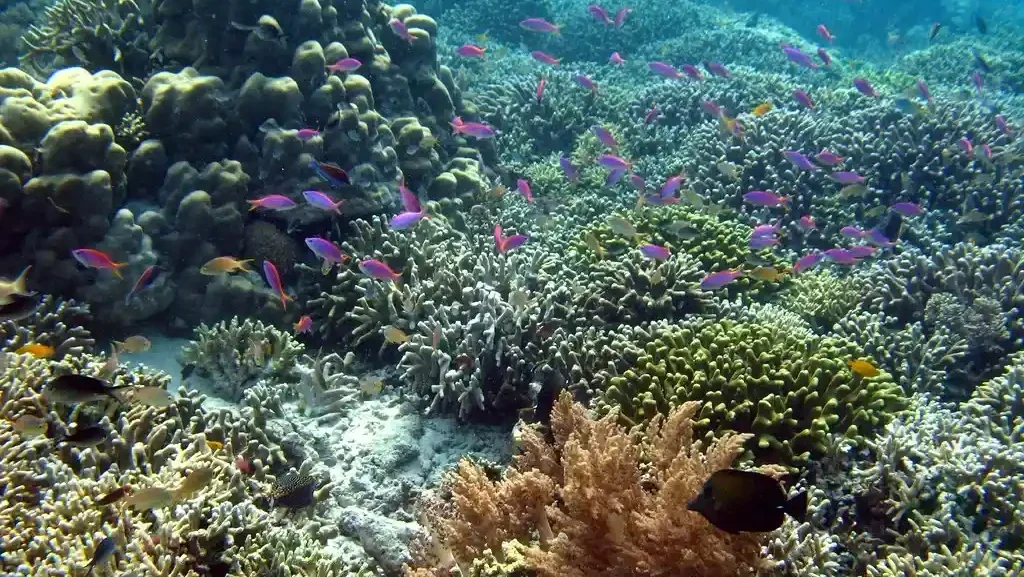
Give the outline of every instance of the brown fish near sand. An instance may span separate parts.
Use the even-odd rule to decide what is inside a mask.
[[[719,529],[730,533],[753,532],[769,532],[781,527],[786,514],[801,522],[806,514],[808,498],[806,490],[788,500],[786,492],[776,479],[760,473],[735,469],[723,469],[716,472],[706,481],[701,491],[687,506],[689,510],[697,512]]]
[[[72,374],[56,377],[44,386],[43,394],[49,401],[70,404],[80,404],[110,398],[121,403],[121,399],[113,392],[119,389],[129,388],[129,385],[119,386],[112,386],[107,382],[96,378],[78,374]]]

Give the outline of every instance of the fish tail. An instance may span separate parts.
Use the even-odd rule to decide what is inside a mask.
[[[786,501],[783,508],[786,513],[799,522],[803,522],[806,516],[808,505],[808,493],[806,490],[801,492],[792,498]]]
[[[251,212],[257,209],[261,206],[260,202],[257,200],[253,200],[249,199],[251,200],[246,200],[246,201],[250,206],[248,210]]]
[[[13,280],[12,292],[23,295],[28,293],[26,283],[27,276],[33,265],[28,265],[22,270],[14,281]]]
[[[111,271],[118,279],[123,279],[123,275],[121,273],[119,269],[127,265],[127,263],[119,262],[113,262],[112,265]]]
[[[253,270],[247,266],[247,263],[251,263],[254,259],[245,259],[238,262],[238,269],[245,273],[253,272]]]

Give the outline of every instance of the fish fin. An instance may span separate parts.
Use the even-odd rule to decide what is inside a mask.
[[[26,283],[27,274],[31,271],[32,265],[28,265],[22,270],[12,284],[12,292],[22,295],[29,294],[27,290]]]
[[[805,519],[808,505],[808,493],[806,490],[801,492],[786,502],[783,507],[784,511],[797,521],[802,523]]]
[[[128,263],[123,263],[113,262],[112,265],[111,271],[117,278],[122,279],[124,278],[119,269],[125,266]]]
[[[250,208],[248,209],[250,212],[255,210],[259,208],[261,203],[257,200],[253,200],[249,199],[245,201],[250,204]]]
[[[248,273],[253,272],[253,269],[247,267],[247,263],[251,263],[254,259],[245,259],[238,262],[238,268],[242,271]]]

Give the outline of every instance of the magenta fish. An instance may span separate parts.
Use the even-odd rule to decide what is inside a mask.
[[[389,26],[392,32],[407,42],[412,42],[413,38],[407,27],[403,21],[396,18],[391,18],[389,22]]]
[[[825,256],[834,263],[844,265],[852,265],[857,263],[858,259],[851,254],[848,250],[839,248],[825,250]]]
[[[617,52],[613,52],[609,58],[609,63],[617,66],[622,65],[626,62],[624,58]]]
[[[818,47],[817,52],[818,56],[826,67],[831,66],[832,60],[830,56],[827,51],[823,48]]]
[[[532,190],[528,181],[524,179],[517,179],[517,190],[522,197],[529,203],[533,203],[533,197]]]
[[[994,120],[997,128],[1001,133],[1012,138],[1013,132],[1006,119],[1002,114],[1000,114],[995,116]]]
[[[621,7],[616,13],[613,20],[616,29],[621,29],[625,23],[628,16],[633,10],[629,7]]]
[[[749,246],[751,250],[757,251],[778,245],[780,241],[777,237],[771,236],[752,236],[749,240]]]
[[[683,73],[688,77],[694,80],[702,80],[702,75],[699,69],[695,66],[691,64],[685,64],[681,67]]]
[[[993,152],[989,144],[984,143],[979,146],[982,153],[982,157],[986,159],[991,159],[993,155]]]
[[[504,253],[523,245],[529,238],[525,235],[513,235],[508,237],[504,236],[501,225],[496,223],[494,231],[494,236],[498,253]]]
[[[816,29],[817,34],[823,39],[830,44],[832,44],[834,39],[833,36],[825,24],[819,24]]]
[[[896,243],[892,241],[880,230],[876,228],[872,228],[866,233],[865,240],[872,245],[884,248],[889,248],[895,246]]]
[[[332,72],[352,72],[361,67],[362,63],[359,59],[349,57],[347,58],[341,59],[327,66],[327,69]]]
[[[863,237],[865,233],[860,229],[854,226],[849,226],[849,225],[841,228],[839,232],[843,236],[854,239],[859,239]]]
[[[783,44],[782,49],[788,60],[800,66],[810,69],[817,69],[818,65],[812,60],[811,56],[792,46]]]
[[[752,237],[772,236],[778,233],[779,229],[778,225],[768,224],[761,224],[754,227],[751,233]]]
[[[930,103],[932,102],[932,97],[928,88],[926,84],[923,79],[918,79],[916,82],[919,94],[923,99]]]
[[[481,139],[493,138],[497,133],[492,127],[486,124],[477,122],[464,122],[461,118],[456,116],[450,123],[454,133]]]
[[[853,171],[839,171],[829,174],[828,178],[842,185],[859,184],[866,182],[866,178]]]
[[[545,88],[547,83],[546,77],[541,77],[538,82],[535,92],[535,97],[539,105],[542,102]]]
[[[138,294],[152,285],[158,277],[161,269],[155,265],[150,265],[143,270],[130,291],[125,298],[125,305],[129,304],[132,297]]]
[[[333,201],[330,197],[322,192],[314,190],[307,190],[302,193],[306,201],[311,205],[319,209],[335,213],[341,215],[340,207],[344,202],[344,200]]]
[[[610,25],[614,22],[606,10],[601,6],[597,4],[591,4],[587,6],[588,13],[596,20],[601,23],[606,25]]]
[[[742,275],[742,269],[731,269],[710,273],[703,278],[699,285],[702,290],[714,290],[722,288],[734,281]]]
[[[547,21],[542,18],[527,18],[519,23],[520,27],[528,31],[546,34],[560,34],[560,27]]]
[[[643,124],[647,125],[654,121],[660,114],[660,111],[655,102],[651,108],[645,115],[643,120]]]
[[[577,168],[572,164],[570,159],[562,155],[559,160],[559,164],[566,178],[572,182],[579,182],[579,173]]]
[[[268,195],[255,199],[249,199],[246,201],[250,206],[249,210],[252,211],[260,208],[269,210],[280,211],[288,210],[296,207],[297,205],[293,200],[283,195]]]
[[[682,78],[682,74],[676,69],[667,63],[659,61],[653,61],[648,63],[648,69],[660,76],[671,79],[678,79]]]
[[[550,65],[556,66],[560,63],[560,59],[556,58],[548,53],[541,51],[533,51],[529,54],[533,59],[539,62]]]
[[[618,147],[618,143],[610,131],[598,125],[595,125],[590,128],[599,141],[606,146],[614,149]]]
[[[786,196],[781,196],[768,191],[752,191],[743,195],[744,202],[758,206],[771,207],[784,206],[789,203],[790,198]]]
[[[611,170],[620,170],[627,171],[631,170],[631,163],[628,161],[617,156],[608,154],[602,154],[598,156],[597,161],[600,165]]]
[[[419,211],[417,212],[403,212],[395,215],[389,222],[389,228],[393,230],[406,230],[413,227],[424,218],[428,216],[424,211]]]
[[[797,226],[802,232],[806,233],[817,229],[817,224],[815,219],[810,215],[803,215],[797,222]]]
[[[462,45],[456,49],[456,54],[461,57],[466,58],[477,58],[481,59],[485,57],[486,48],[468,43],[463,45]]]
[[[574,80],[577,84],[586,89],[590,90],[592,94],[596,95],[597,93],[598,87],[597,83],[587,76],[582,74],[574,74]]]
[[[702,110],[713,117],[720,118],[723,116],[723,111],[719,105],[715,102],[711,100],[702,100],[701,105]]]
[[[783,154],[787,160],[788,160],[797,168],[801,170],[807,170],[812,171],[819,170],[819,167],[814,164],[807,156],[797,151],[784,151]]]
[[[655,260],[667,260],[670,256],[670,251],[665,247],[652,244],[644,244],[639,247],[641,254],[647,258]]]
[[[405,186],[404,181],[398,185],[401,201],[403,208],[406,212],[422,212],[423,209],[418,196]]]
[[[280,276],[276,267],[271,261],[267,260],[263,262],[263,270],[266,281],[276,295],[280,298],[283,309],[286,309],[287,301],[293,301],[293,299],[285,293]]]
[[[974,148],[972,142],[967,137],[963,137],[958,140],[958,145],[964,152],[969,159],[973,157]]]
[[[972,82],[976,89],[979,94],[983,91],[984,83],[983,78],[980,71],[974,71],[971,76]]]
[[[330,263],[339,263],[344,264],[348,259],[334,243],[326,239],[319,237],[311,237],[304,240],[305,245],[319,258]]]
[[[722,62],[714,61],[705,61],[704,64],[705,69],[712,75],[717,77],[730,78],[731,74]]]
[[[795,100],[802,105],[810,109],[814,109],[815,105],[809,94],[805,91],[801,89],[795,89],[792,93]]]
[[[627,172],[625,169],[612,169],[609,173],[606,178],[605,185],[609,187],[615,186]]]
[[[924,208],[917,204],[910,202],[898,202],[889,207],[891,210],[903,216],[918,216],[924,213]]]
[[[821,262],[824,256],[821,252],[811,252],[801,257],[793,264],[791,269],[793,273],[797,273],[808,270]]]
[[[361,272],[370,277],[377,280],[396,281],[400,279],[400,274],[394,271],[385,263],[379,260],[373,259],[367,259],[360,262],[358,266]]]
[[[631,185],[637,190],[642,193],[646,190],[646,183],[645,179],[641,176],[637,174],[631,174],[629,180]]]
[[[869,97],[878,97],[879,95],[870,82],[866,79],[862,77],[857,77],[853,79],[853,84],[856,90],[862,94]]]
[[[864,245],[854,245],[848,249],[849,254],[855,258],[860,259],[873,256],[876,251],[875,247]]]
[[[307,141],[312,139],[318,136],[320,136],[320,132],[316,129],[310,128],[303,128],[296,131],[296,135],[299,139],[303,141]]]
[[[815,155],[815,160],[820,164],[824,166],[831,167],[837,166],[845,161],[845,158],[825,149],[824,149]]]
[[[665,198],[673,196],[680,188],[685,178],[685,176],[681,173],[667,178],[659,193],[661,197]]]

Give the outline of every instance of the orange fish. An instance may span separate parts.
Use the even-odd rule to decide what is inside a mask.
[[[861,358],[854,360],[849,360],[847,363],[851,371],[863,378],[870,378],[879,375],[880,373],[879,369],[868,359]]]
[[[773,109],[773,105],[769,101],[756,105],[752,111],[753,115],[760,117],[764,115],[768,112]]]
[[[311,317],[307,315],[304,315],[295,323],[294,328],[295,333],[298,334],[307,332],[311,330],[313,325]]]
[[[36,358],[44,359],[48,359],[54,356],[56,350],[52,347],[47,345],[36,343],[31,343],[19,347],[15,352],[15,354],[28,354]]]
[[[223,274],[227,274],[238,271],[245,272],[253,271],[247,265],[252,259],[240,260],[230,256],[221,256],[212,259],[205,263],[200,269],[201,274],[209,276],[213,276]]]

